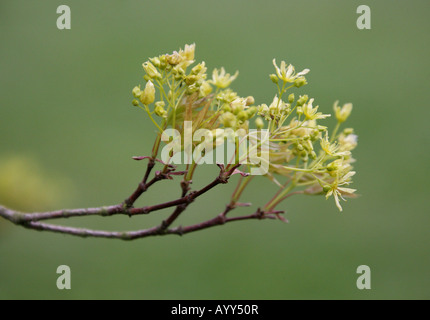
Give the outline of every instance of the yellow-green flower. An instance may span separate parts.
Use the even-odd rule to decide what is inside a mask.
[[[343,133],[339,136],[338,140],[339,144],[339,151],[350,151],[354,149],[357,145],[358,136],[354,134],[350,134],[346,135]]]
[[[342,200],[346,201],[344,197],[342,196],[352,196],[356,189],[341,187],[340,186],[344,185],[348,185],[351,183],[350,178],[357,172],[353,171],[351,171],[343,175],[340,179],[336,179],[333,184],[325,186],[323,190],[327,192],[326,195],[326,199],[333,195],[336,205],[341,212],[342,210],[342,206],[340,205],[339,196]]]
[[[303,112],[306,118],[306,119],[311,120],[324,119],[330,116],[329,114],[322,114],[321,112],[317,112],[319,106],[317,106],[314,108],[312,104],[314,100],[313,98],[311,99],[310,99],[308,103],[303,106]]]
[[[194,61],[195,51],[195,43],[194,43],[190,45],[186,44],[184,50],[180,50],[179,54],[181,55],[183,59],[187,61],[192,63]]]
[[[212,80],[208,81],[221,89],[228,87],[231,83],[233,81],[236,79],[239,73],[238,71],[232,76],[228,73],[226,73],[225,69],[222,67],[220,71],[219,70],[215,68],[213,71]]]
[[[310,71],[309,69],[305,69],[302,71],[296,74],[295,72],[295,68],[290,63],[287,68],[285,61],[281,61],[281,64],[279,68],[276,63],[276,59],[273,59],[273,65],[275,66],[276,72],[277,75],[279,79],[285,81],[283,82],[291,83],[295,82],[296,79],[301,77],[305,75]]]
[[[324,139],[323,137],[320,141],[321,147],[322,149],[327,155],[336,157],[337,156],[345,156],[350,155],[350,151],[339,151],[340,147],[336,142],[331,143],[328,139],[328,138],[327,134]]]
[[[352,103],[348,103],[343,105],[342,108],[339,106],[338,105],[338,101],[336,101],[333,108],[334,108],[336,119],[341,123],[347,120],[347,119],[351,113],[353,107]]]

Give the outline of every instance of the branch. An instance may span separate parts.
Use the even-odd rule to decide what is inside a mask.
[[[225,168],[223,165],[219,165],[220,169],[219,175],[210,183],[199,190],[186,195],[186,190],[189,185],[182,185],[183,189],[182,195],[185,195],[178,199],[160,204],[141,208],[129,208],[152,184],[162,179],[171,179],[170,174],[177,174],[172,166],[165,165],[163,172],[157,172],[152,180],[147,182],[150,172],[154,166],[154,161],[151,157],[144,178],[137,188],[129,198],[121,204],[105,207],[80,209],[62,210],[38,213],[23,213],[0,206],[0,215],[15,224],[20,225],[26,228],[42,231],[48,231],[84,237],[97,237],[130,240],[156,235],[179,234],[179,235],[204,229],[229,222],[250,219],[264,219],[269,218],[274,219],[278,212],[264,212],[259,209],[254,214],[246,216],[227,218],[227,213],[241,204],[237,204],[230,203],[223,212],[216,217],[207,221],[195,225],[191,225],[184,228],[180,227],[169,229],[169,227],[189,205],[198,197],[207,192],[219,184],[226,184],[232,175],[239,172],[237,169],[240,164]],[[50,224],[40,222],[40,220],[96,215],[103,216],[109,216],[117,214],[126,214],[130,215],[147,213],[176,205],[174,212],[158,226],[151,228],[142,230],[123,232],[114,232],[70,227]]]
[[[254,213],[250,215],[226,218],[226,211],[232,209],[227,209],[223,212],[212,219],[204,222],[184,227],[179,226],[171,229],[163,228],[159,226],[141,230],[124,232],[96,230],[70,227],[55,225],[33,221],[25,222],[18,219],[19,213],[1,206],[0,207],[0,216],[2,216],[16,224],[21,224],[23,227],[40,231],[48,231],[82,237],[91,237],[115,239],[128,240],[133,240],[143,238],[150,236],[163,235],[168,235],[172,234],[181,235],[201,230],[231,222],[238,221],[256,219],[276,219],[275,213],[276,214],[282,213],[280,211],[274,212],[264,212],[259,209]]]
[[[201,189],[178,199],[150,206],[147,206],[139,208],[129,208],[127,204],[128,199],[133,199],[132,204],[137,200],[136,195],[139,194],[139,196],[148,189],[151,185],[160,180],[169,178],[169,174],[173,173],[172,171],[165,173],[161,172],[157,172],[154,178],[146,184],[147,174],[136,190],[124,203],[116,205],[92,208],[68,209],[38,213],[23,213],[15,211],[14,218],[18,222],[16,223],[36,221],[51,219],[65,218],[85,216],[92,216],[96,215],[101,216],[110,216],[120,214],[128,215],[130,216],[142,214],[148,214],[151,212],[175,206],[184,205],[188,206],[191,203],[198,197],[207,192],[218,185],[227,183],[233,171],[225,171],[221,168],[219,176],[210,183]],[[148,165],[147,172],[151,170],[153,166]]]

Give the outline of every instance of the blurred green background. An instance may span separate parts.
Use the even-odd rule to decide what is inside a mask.
[[[289,224],[273,221],[253,221],[231,224],[183,236],[154,237],[132,242],[98,239],[86,239],[27,230],[0,219],[0,298],[47,299],[430,299],[430,218],[427,200],[429,189],[429,105],[430,9],[428,1],[273,1],[23,1],[7,0],[0,4],[0,203],[29,211],[67,207],[87,207],[119,203],[134,189],[144,173],[144,164],[130,160],[132,156],[149,154],[155,130],[144,114],[131,106],[131,88],[143,81],[141,63],[149,57],[178,49],[187,43],[196,43],[196,60],[205,60],[209,68],[224,66],[229,71],[241,70],[233,86],[242,96],[253,95],[257,103],[270,102],[276,92],[267,75],[273,72],[272,58],[287,60],[299,69],[310,68],[309,85],[294,92],[314,96],[322,112],[332,112],[333,101],[353,102],[354,109],[348,125],[354,127],[359,136],[359,145],[355,152],[357,174],[354,184],[361,196],[345,203],[343,213],[339,213],[332,198],[329,202],[322,197],[295,197],[283,204]],[[68,225],[113,230],[137,229],[152,226],[166,216],[168,212],[139,217],[81,218],[62,221]],[[234,183],[218,188],[190,206],[180,221],[184,224],[205,220],[221,211]],[[164,181],[149,191],[139,203],[155,203],[178,196],[178,184]],[[256,205],[264,203],[276,189],[268,180],[263,180],[245,193],[243,200],[250,200]],[[56,7],[68,3],[72,12],[72,30],[61,31],[56,28]],[[72,289],[61,291],[56,288],[57,265],[70,265],[72,273]],[[372,289],[360,291],[356,288],[357,266],[365,264],[372,269]],[[358,30],[356,7],[362,3],[371,7],[372,30]],[[211,180],[217,169],[200,167],[193,184],[196,188]],[[21,181],[32,180],[30,186]]]

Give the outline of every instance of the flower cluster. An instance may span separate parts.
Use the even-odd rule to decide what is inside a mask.
[[[171,128],[184,132],[185,121],[192,121],[192,132],[202,128],[214,131],[230,128],[234,130],[242,129],[248,133],[251,128],[268,131],[269,144],[269,170],[265,175],[280,187],[279,192],[262,208],[267,211],[274,210],[277,205],[294,192],[304,194],[324,194],[328,198],[333,196],[336,206],[342,210],[339,200],[354,196],[355,190],[347,187],[355,173],[352,166],[354,161],[351,151],[357,146],[357,136],[351,128],[340,129],[351,113],[353,104],[347,103],[342,106],[336,101],[333,108],[337,124],[330,134],[328,127],[319,123],[331,115],[320,112],[315,100],[307,95],[288,92],[302,87],[307,84],[306,76],[310,70],[306,69],[296,74],[294,66],[282,60],[279,67],[274,59],[275,72],[269,76],[278,89],[271,103],[256,105],[253,96],[241,97],[229,87],[240,73],[228,74],[224,68],[214,69],[211,76],[208,77],[206,63],[203,61],[191,67],[195,62],[195,45],[193,44],[170,54],[165,54],[151,58],[143,64],[145,84],[144,89],[137,85],[132,91],[134,98],[132,104],[146,111],[152,121],[159,131],[159,137],[164,130]],[[192,165],[188,166],[186,179],[190,179],[196,167]],[[254,147],[262,144],[261,138],[254,138]],[[198,142],[191,147],[198,148]]]

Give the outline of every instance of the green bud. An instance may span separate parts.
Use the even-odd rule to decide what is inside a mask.
[[[229,103],[225,103],[222,105],[222,109],[226,112],[231,112],[231,107]]]
[[[297,106],[296,112],[298,115],[302,115],[303,113],[303,109],[300,105],[298,108]]]
[[[307,157],[307,152],[304,150],[300,152],[300,156],[303,157]]]
[[[248,115],[246,111],[240,111],[237,115],[237,119],[241,122],[243,122],[247,120],[248,119]]]
[[[197,81],[198,77],[195,75],[189,75],[187,76],[186,76],[184,80],[185,80],[185,82],[187,85],[191,85],[195,83]]]
[[[257,111],[257,107],[251,107],[246,110],[246,111],[248,115],[248,118],[252,118],[256,113]]]
[[[152,63],[147,61],[148,62],[143,63],[142,65],[144,69],[147,74],[151,79],[154,78],[161,79],[161,74],[158,72],[156,68]]]
[[[261,129],[264,128],[264,122],[262,118],[261,117],[257,117],[255,120],[255,124],[257,128],[257,129]]]
[[[302,144],[299,144],[298,143],[297,148],[299,151],[303,151],[304,149],[304,148]]]
[[[298,78],[294,81],[294,85],[295,87],[299,88],[307,84],[306,78],[304,77],[300,77]]]
[[[255,103],[255,101],[254,97],[250,96],[249,95],[246,99],[246,106],[249,106]]]
[[[236,125],[236,116],[229,112],[227,112],[221,115],[223,116],[220,117],[220,121],[224,126],[225,127],[235,127]]]
[[[143,79],[146,81],[150,81],[152,78],[148,75],[147,74],[143,76]]]
[[[302,97],[301,95],[297,101],[297,106],[301,106],[305,104],[308,100],[309,99],[308,95],[303,95]]]
[[[335,162],[331,162],[328,166],[327,164],[327,171],[334,171],[338,169],[339,168],[337,163],[334,161]]]
[[[167,115],[167,111],[160,105],[159,105],[155,107],[154,112],[157,116],[164,117],[168,116]]]
[[[198,64],[192,68],[191,73],[192,74],[196,75],[201,73],[205,73],[207,69],[205,66],[205,62],[203,62]]]
[[[197,91],[198,89],[199,91],[199,87],[195,84],[197,83],[193,83],[192,85],[188,86],[187,90],[187,94],[191,94]]]
[[[132,93],[135,98],[139,98],[142,92],[139,85],[139,87],[137,86],[135,86],[132,91]]]
[[[343,131],[344,135],[348,136],[349,135],[354,133],[354,132],[353,128],[345,128]]]
[[[200,89],[200,96],[203,97],[207,96],[208,95],[212,92],[212,88],[210,84],[206,81],[203,81],[201,85],[199,91]]]
[[[175,51],[173,54],[169,55],[167,55],[166,59],[169,64],[172,65],[176,65],[180,63],[183,59],[179,53]]]
[[[331,186],[329,185],[324,185],[323,188],[323,192],[327,193],[328,192],[331,190]]]
[[[151,58],[149,59],[154,66],[158,68],[159,66],[160,68],[160,59],[157,57],[153,57],[155,58]]]
[[[318,139],[320,134],[319,131],[320,130],[312,130],[311,135],[311,140],[314,141]]]
[[[295,99],[295,97],[294,93],[291,93],[288,97],[288,101],[289,103],[293,103]]]
[[[316,153],[314,152],[316,151],[312,151],[309,155],[312,159],[316,159],[317,157]]]
[[[167,66],[166,55],[163,55],[159,57],[160,63],[160,69],[164,70],[166,67]]]
[[[151,104],[155,99],[155,88],[152,82],[150,81],[148,81],[145,87],[140,96],[140,102],[141,100],[142,104],[147,105]]]
[[[139,101],[135,99],[132,101],[132,105],[135,106],[139,106]]]
[[[273,83],[277,84],[279,80],[276,74],[270,74],[270,78]]]
[[[159,101],[155,102],[155,107],[159,107],[164,108],[165,106],[165,102],[163,101]]]

